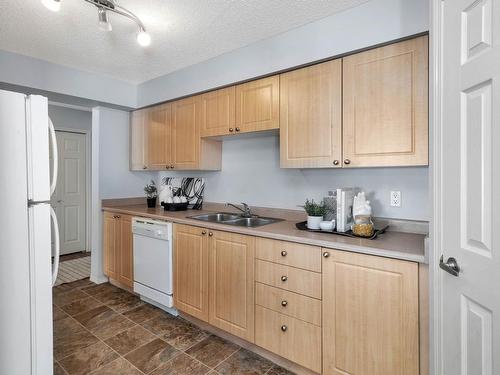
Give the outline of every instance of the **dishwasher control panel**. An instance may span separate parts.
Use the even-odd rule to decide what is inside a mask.
[[[139,235],[147,237],[155,238],[161,240],[170,240],[172,232],[171,234],[172,227],[171,223],[161,221],[135,217],[132,220],[132,231],[134,235]]]

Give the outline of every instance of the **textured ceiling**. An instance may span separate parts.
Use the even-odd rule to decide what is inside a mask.
[[[94,6],[82,0],[62,0],[61,12],[54,13],[46,9],[39,0],[0,0],[0,49],[41,59],[91,72],[104,74],[135,83],[139,83],[205,60],[325,17],[337,12],[362,4],[369,0],[121,0],[117,3],[127,8],[140,17],[152,38],[151,47],[141,48],[134,39],[137,28],[131,21],[114,14],[109,15],[114,30],[108,34],[97,28],[97,12]]]

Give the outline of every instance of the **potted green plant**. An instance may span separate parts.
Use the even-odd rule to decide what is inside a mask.
[[[157,188],[155,182],[151,179],[151,183],[146,185],[144,188],[144,191],[146,195],[147,201],[147,207],[152,208],[156,207],[156,203],[158,194]]]
[[[326,212],[326,208],[323,201],[319,204],[314,202],[314,200],[307,199],[304,205],[302,206],[308,215],[307,220],[307,227],[310,229],[320,229],[320,222],[323,221],[323,217]]]

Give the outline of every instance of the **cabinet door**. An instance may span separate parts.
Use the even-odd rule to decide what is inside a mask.
[[[235,132],[247,132],[274,129],[279,129],[279,75],[269,77],[253,81],[236,86],[236,121]]]
[[[280,75],[280,166],[284,168],[334,167],[341,167],[342,119],[342,63],[340,59],[327,62]]]
[[[200,131],[201,109],[201,103],[200,96],[196,96],[180,100],[172,103],[172,112],[173,116],[172,123],[172,146],[173,153],[172,158],[174,167],[178,169],[195,169],[199,168],[200,147]]]
[[[201,126],[201,136],[212,136],[225,135],[234,133],[235,123],[235,86],[213,91],[202,95],[201,98],[202,113]]]
[[[116,258],[119,262],[119,275],[118,280],[125,285],[133,289],[133,248],[132,231],[131,216],[127,215],[120,215],[119,223],[120,229],[120,237],[118,253],[120,255]]]
[[[117,215],[108,212],[104,212],[103,233],[104,272],[109,278],[114,279],[118,279],[119,270],[119,266],[117,263],[117,255],[119,236],[120,229],[118,223]]]
[[[148,123],[149,167],[150,169],[159,170],[169,169],[172,163],[171,150],[172,152],[171,143],[172,136],[171,131],[171,110],[170,105],[162,105],[160,106],[149,109]]]
[[[333,250],[324,250],[329,256],[323,258],[323,374],[328,375],[367,375],[419,375],[418,264],[410,262]]]
[[[210,253],[210,306],[209,323],[230,333],[251,342],[254,342],[254,237],[224,232],[217,232],[213,231],[209,241]]]
[[[428,165],[428,36],[423,36],[418,38],[412,39],[352,55],[343,59],[343,150],[345,167],[389,166]]]
[[[144,170],[148,169],[148,139],[147,132],[148,110],[138,110],[131,113],[130,132],[130,170]]]
[[[209,268],[208,253],[207,231],[203,228],[174,224],[174,304],[176,308],[197,318],[208,322],[209,310],[208,305],[208,286],[209,282],[208,273]]]

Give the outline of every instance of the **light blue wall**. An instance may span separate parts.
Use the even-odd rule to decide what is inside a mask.
[[[144,83],[138,86],[138,107],[144,106],[266,74],[378,44],[418,33],[427,31],[429,22],[428,0],[373,0],[362,5],[264,40]]]
[[[300,209],[296,206],[303,204],[305,198],[321,199],[331,190],[341,187],[357,186],[366,191],[373,205],[374,216],[383,217],[422,220],[429,220],[428,193],[428,167],[394,168],[328,169],[280,169],[279,164],[279,139],[277,135],[264,134],[251,136],[240,135],[224,138],[222,172],[158,172],[158,179],[165,176],[206,177],[206,186],[205,195],[206,201],[217,202],[239,202],[243,201],[255,206]],[[389,206],[390,190],[398,190],[402,192],[402,206],[398,208]]]
[[[100,199],[144,196],[143,187],[151,178],[151,174],[147,172],[133,172],[129,170],[129,113],[122,111],[100,107],[94,110],[94,120],[93,129],[98,129],[99,133],[99,195]]]
[[[92,127],[92,113],[89,111],[80,110],[76,109],[57,106],[49,104],[49,115],[53,122],[56,130],[64,129],[87,130],[90,134]]]
[[[135,108],[137,103],[137,85],[122,81],[103,75],[95,74],[33,58],[0,50],[0,82],[52,92],[121,106]]]

